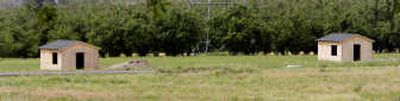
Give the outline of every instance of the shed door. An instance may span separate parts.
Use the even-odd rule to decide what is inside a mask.
[[[84,57],[84,53],[83,52],[79,52],[77,53],[76,54],[76,68],[77,70],[81,70],[84,69],[84,62],[85,64]]]
[[[359,44],[355,44],[353,48],[353,57],[354,61],[359,61],[360,60],[361,52],[361,45]]]

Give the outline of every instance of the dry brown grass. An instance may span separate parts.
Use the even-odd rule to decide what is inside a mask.
[[[380,63],[388,65],[376,66],[379,64],[369,63],[339,64],[329,63],[325,66],[316,65],[312,65],[312,61],[304,61],[305,67],[301,68],[286,68],[282,60],[287,59],[292,60],[296,63],[303,63],[301,59],[310,57],[302,57],[297,61],[291,57],[279,57],[281,60],[268,60],[263,57],[222,57],[223,59],[215,57],[206,57],[211,60],[205,60],[191,57],[173,58],[165,57],[167,58],[149,58],[149,60],[159,71],[153,74],[131,75],[83,75],[61,76],[48,76],[14,77],[0,78],[0,100],[30,101],[57,100],[55,101],[84,100],[102,100],[106,101],[115,100],[150,100],[157,101],[161,100],[184,101],[192,100],[205,101],[215,101],[234,100],[245,101],[249,100],[268,101],[393,101],[400,100],[400,68],[399,64],[393,63]],[[105,62],[113,62],[124,61],[124,59],[119,60],[108,60]],[[273,65],[273,69],[268,67]],[[177,60],[185,59],[181,61]]]
[[[31,100],[134,100],[172,100],[176,101],[195,100],[283,100],[344,101],[353,100],[360,101],[387,100],[392,101],[400,98],[400,67],[365,67],[363,68],[325,68],[322,71],[321,68],[277,69],[264,69],[259,72],[236,72],[223,75],[216,73],[202,73],[204,72],[195,73],[191,72],[187,73],[176,73],[170,74],[166,73],[162,73],[143,75],[115,75],[73,76],[28,77],[0,78],[0,82],[19,82],[15,85],[6,83],[0,83],[0,97],[4,100],[22,100],[26,99]],[[52,85],[41,85],[41,83],[50,83],[45,80],[53,80]],[[82,79],[88,81],[80,81]]]

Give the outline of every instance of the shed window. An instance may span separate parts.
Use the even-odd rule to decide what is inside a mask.
[[[337,45],[331,45],[331,55],[333,56],[337,56]]]
[[[52,54],[52,63],[54,64],[58,64],[58,56],[56,52],[55,52],[53,53]]]

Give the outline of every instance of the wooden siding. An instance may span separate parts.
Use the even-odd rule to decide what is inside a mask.
[[[335,61],[352,62],[353,60],[353,50],[354,44],[359,44],[361,45],[360,54],[361,61],[365,61],[370,60],[373,58],[373,45],[371,40],[366,40],[369,38],[365,38],[361,36],[354,36],[354,37],[347,39],[342,42],[318,42],[318,60],[329,61]],[[331,51],[330,49],[331,45],[337,45],[338,47],[338,52],[337,56],[331,56]]]
[[[46,70],[61,70],[62,60],[60,55],[58,51],[54,50],[40,50],[40,65],[41,69]],[[52,61],[52,54],[53,52],[57,52],[57,55],[58,59],[57,64],[53,64]]]
[[[53,50],[41,50],[41,69],[48,70],[75,70],[76,68],[76,53],[79,52],[83,52],[84,54],[84,65],[85,65],[84,69],[88,69],[92,70],[97,68],[99,59],[98,48],[95,47],[88,44],[83,43],[81,44],[73,45],[73,46],[62,49],[57,51]],[[58,65],[52,65],[52,53],[54,52],[58,52]]]
[[[342,47],[343,47],[341,43],[329,42],[319,42],[318,45],[318,60],[322,60],[337,61],[341,61],[341,57],[343,56],[342,51]],[[331,53],[331,45],[337,45],[337,54],[336,56],[332,56]]]
[[[346,40],[343,43],[344,46],[343,51],[345,55],[344,54],[343,61],[345,61],[349,62],[353,61],[353,48],[354,44],[358,44],[361,45],[360,53],[361,58],[360,56],[361,61],[371,60],[373,56],[373,51],[372,44],[371,42],[359,37],[353,37],[353,38]]]

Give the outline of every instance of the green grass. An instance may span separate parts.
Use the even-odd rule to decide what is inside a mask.
[[[216,101],[225,100],[243,100],[276,101],[287,100],[342,101],[354,100],[357,101],[395,101],[400,100],[400,62],[389,59],[400,58],[400,54],[380,54],[374,57],[381,61],[369,62],[343,63],[329,62],[318,62],[315,56],[212,56],[190,57],[167,57],[125,58],[113,58],[101,59],[100,64],[103,68],[116,63],[120,63],[133,59],[146,59],[158,71],[152,74],[130,75],[84,75],[62,76],[43,76],[21,77],[0,77],[0,100],[68,100],[168,100],[179,101],[196,100],[205,101],[212,100]],[[7,71],[30,71],[39,69],[37,59],[3,59],[0,63],[0,70],[4,72]],[[304,68],[285,68],[289,64],[304,65]]]
[[[139,57],[135,57],[103,58],[100,61],[100,67],[103,68],[109,67],[111,65],[125,62],[129,60],[136,59],[144,59],[149,61],[152,66],[156,68],[161,70],[170,69],[174,70],[178,69],[195,68],[244,68],[259,69],[278,68],[282,68],[287,66],[285,65],[303,65],[306,67],[314,67],[318,68],[323,67],[355,67],[392,66],[396,66],[400,65],[400,54],[380,54],[375,56],[374,58],[382,61],[362,62],[357,62],[353,63],[351,62],[347,63],[329,62],[323,62],[317,61],[317,56],[208,56],[186,57],[147,57],[143,58]],[[4,59],[0,59],[0,72],[19,71],[32,71],[39,70],[39,59],[19,59],[8,58]],[[397,61],[389,61],[393,58],[398,59]],[[387,61],[385,60],[390,59]]]
[[[4,59],[0,58],[0,72],[6,72],[23,71],[33,71],[38,70],[40,69],[39,64],[39,59],[22,59],[8,58]]]

